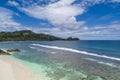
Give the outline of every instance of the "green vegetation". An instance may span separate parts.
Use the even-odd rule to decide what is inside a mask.
[[[78,38],[74,38],[70,37],[66,39],[58,37],[45,34],[37,34],[29,30],[22,30],[22,31],[8,32],[0,32],[0,41],[48,41],[61,40],[80,40]]]

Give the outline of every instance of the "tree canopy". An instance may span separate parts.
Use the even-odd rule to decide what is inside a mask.
[[[71,37],[67,38],[67,39],[54,36],[45,34],[41,34],[43,33],[39,34],[35,33],[29,30],[20,30],[22,31],[8,32],[0,32],[0,41],[48,41],[61,40],[79,40],[79,38],[73,38]]]

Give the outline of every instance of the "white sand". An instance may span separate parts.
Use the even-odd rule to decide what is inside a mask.
[[[33,76],[23,65],[16,61],[12,59],[7,56],[2,56],[4,55],[0,56],[0,80],[36,80],[34,76],[33,78]]]

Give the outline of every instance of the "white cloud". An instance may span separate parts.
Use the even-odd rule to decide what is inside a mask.
[[[102,39],[100,40],[105,39],[112,39],[110,40],[114,39],[112,40],[119,39],[120,39],[119,36],[120,38],[120,23],[111,23],[113,24],[106,25],[102,26],[104,25],[94,26],[90,28],[85,31],[81,32],[78,32],[72,36],[76,36],[81,38],[84,37],[84,39]]]
[[[22,4],[18,4],[17,2],[13,1],[8,1],[9,4],[14,5],[20,5],[18,6],[17,6],[20,10],[25,12],[28,15],[35,18],[39,19],[43,19],[47,20],[56,27],[62,27],[70,29],[78,29],[79,27],[83,27],[85,23],[85,21],[78,21],[76,20],[76,16],[79,15],[83,14],[85,11],[87,6],[90,6],[100,3],[107,1],[107,0],[83,0],[78,4],[71,4],[76,0],[47,0],[48,2],[48,4],[44,5],[40,6],[42,5],[39,5],[41,1],[44,1],[42,0],[36,0],[38,1],[30,0],[31,1],[22,0],[22,2],[21,0]],[[112,2],[118,1],[120,0],[109,0],[111,1],[108,1],[109,2],[114,1]]]
[[[13,20],[13,15],[15,14],[11,11],[5,8],[1,7],[0,8],[0,31],[8,31],[19,30],[23,28],[24,28],[21,24]]]
[[[98,25],[100,26],[94,26],[90,28],[85,25],[86,22],[84,21],[77,21],[75,16],[83,14],[86,10],[86,7],[95,5],[96,4],[102,3],[107,1],[108,2],[120,2],[120,0],[83,0],[77,4],[71,4],[76,0],[57,0],[59,1],[54,0],[50,0],[50,2],[48,4],[44,5],[39,5],[39,2],[44,0],[37,0],[37,2],[32,2],[35,0],[25,1],[27,0],[22,0],[22,4],[18,4],[17,2],[13,1],[8,3],[14,6],[15,6],[19,7],[17,8],[24,12],[28,15],[35,18],[39,19],[43,19],[47,20],[56,27],[54,28],[38,28],[40,27],[35,28],[29,27],[29,29],[34,31],[35,32],[40,32],[48,34],[55,35],[61,37],[66,37],[71,36],[78,37],[86,39],[95,38],[93,39],[97,38],[98,40],[98,37],[102,39],[105,38],[109,38],[110,40],[111,36],[109,35],[113,34],[113,37],[120,34],[120,28],[119,26],[120,24],[113,23],[109,25],[104,26]],[[107,17],[102,17],[105,18]]]
[[[62,27],[70,29],[78,29],[80,27],[84,26],[85,22],[86,21],[77,21],[76,18],[77,15],[80,15],[84,13],[87,6],[90,6],[100,3],[107,1],[108,0],[83,0],[80,2],[78,3],[80,4],[71,4],[76,0],[48,0],[48,4],[44,5],[40,6],[42,5],[39,5],[42,0],[35,1],[33,0],[28,1],[22,0],[21,3],[22,1],[21,7],[19,6],[18,8],[22,11],[23,11],[28,15],[38,19],[43,19],[47,20],[56,27]],[[21,5],[17,3],[18,2],[12,1],[10,1],[8,2],[14,5]],[[111,0],[107,2],[112,2],[110,1],[114,2],[117,1],[117,2],[120,0]]]
[[[85,21],[81,21],[77,22],[75,16],[83,14],[85,11],[86,4],[87,5],[91,6],[103,2],[107,0],[84,0],[78,5],[74,4],[76,5],[72,5],[70,4],[74,2],[74,0],[60,0],[60,1],[43,6],[38,6],[40,5],[28,7],[22,7],[21,9],[25,12],[30,16],[34,17],[35,18],[42,19],[46,19],[50,21],[50,22],[56,26],[58,27],[54,28],[42,28],[34,29],[34,31],[48,33],[46,34],[51,34],[56,36],[65,37],[73,36],[74,37],[78,37],[82,38],[83,37],[84,39],[94,38],[95,40],[95,36],[98,40],[98,37],[102,39],[103,35],[105,39],[106,36],[106,38],[110,38],[111,33],[115,35],[112,36],[115,36],[119,34],[120,34],[119,31],[120,31],[119,26],[120,24],[112,24],[105,26],[94,26],[90,28],[86,26],[85,25]],[[113,31],[115,30],[116,32]],[[82,6],[84,7],[81,7]],[[62,28],[63,27],[65,28]],[[85,37],[86,35],[86,38]]]
[[[8,5],[14,6],[18,6],[19,4],[17,2],[9,0],[8,3]]]
[[[85,6],[91,6],[96,4],[101,3],[107,0],[81,0],[80,5],[87,7]]]
[[[75,37],[79,37],[81,39],[120,39],[119,36],[120,38],[119,34],[120,36],[120,24],[118,23],[114,23],[104,26],[100,25],[91,27],[92,28],[85,27],[85,26],[80,28],[76,30],[72,30],[60,28],[59,27],[53,28],[39,28],[35,29],[33,28],[32,30],[39,33],[39,32],[43,32],[44,33],[53,35],[61,37],[69,37],[70,36]]]
[[[120,0],[112,0],[112,2],[120,2]]]
[[[120,0],[80,0],[82,1],[78,4],[84,7],[87,7],[92,6],[96,4],[103,3],[110,3],[108,2],[112,3],[110,2],[115,2],[119,3],[120,1]]]
[[[0,20],[1,24],[0,22],[0,27],[8,27],[13,26],[14,27],[18,27],[20,24],[16,22],[12,19],[13,12],[7,9],[0,7]]]
[[[60,1],[46,5],[47,6],[42,6],[36,5],[38,6],[32,6],[31,4],[31,7],[23,7],[20,9],[30,16],[40,19],[47,19],[51,23],[56,26],[61,27],[69,28],[71,29],[75,29],[81,26],[86,22],[82,21],[78,22],[77,21],[75,16],[82,14],[83,14],[84,10],[83,8],[76,5],[72,5],[72,3],[75,1],[73,0],[60,0]]]

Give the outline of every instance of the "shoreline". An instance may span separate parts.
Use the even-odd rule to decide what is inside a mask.
[[[0,41],[0,43],[4,43],[4,42],[46,42],[47,40],[44,40],[43,41],[41,40],[41,41]],[[53,41],[50,41],[49,39],[48,41],[53,42],[53,41],[87,41],[87,40],[53,40]],[[88,41],[89,41],[89,40]]]
[[[0,58],[0,70],[1,68],[0,76],[0,80],[36,80],[36,79],[29,70],[20,63],[14,60],[8,56],[6,55],[1,55]]]
[[[19,79],[19,77],[22,78],[20,77],[24,78],[23,75],[29,72],[30,76],[34,77],[38,80],[59,80],[72,80],[73,78],[76,80],[80,77],[82,78],[84,76],[85,78],[83,79],[87,80],[91,79],[92,80],[98,80],[96,79],[103,80],[120,80],[120,77],[117,75],[120,75],[120,66],[118,61],[109,59],[107,57],[107,59],[99,57],[97,57],[89,55],[79,54],[75,54],[77,50],[72,50],[72,48],[71,47],[70,49],[65,46],[66,47],[55,47],[53,46],[45,43],[44,45],[38,42],[33,44],[39,44],[43,45],[39,47],[34,46],[30,43],[29,43],[26,45],[27,42],[23,43],[23,45],[19,45],[22,43],[17,43],[17,46],[16,43],[10,43],[10,44],[6,42],[7,43],[1,43],[1,49],[2,48],[6,49],[11,47],[11,45],[12,45],[21,49],[22,50],[20,54],[17,54],[9,56],[5,55],[1,55],[0,60],[0,66],[2,67],[2,73],[0,73],[0,80],[4,80],[9,80],[9,79],[5,79],[8,74],[10,79],[10,80],[36,80],[34,79]],[[21,73],[21,70],[18,71],[15,67],[17,67],[17,68],[22,69],[23,72]],[[22,67],[22,68],[19,68],[20,66],[19,66],[21,63]],[[4,79],[2,79],[2,77],[4,73],[4,75]],[[77,52],[81,53],[82,52],[78,49],[80,51],[77,51]],[[60,50],[64,48],[66,49],[62,50]],[[13,68],[13,65],[14,63],[15,68],[14,66]],[[32,49],[29,47],[33,47]],[[3,45],[2,44],[5,44],[5,46]],[[24,72],[23,69],[25,69],[25,70]],[[77,49],[76,46],[75,49]],[[5,65],[3,66],[1,66],[1,65]],[[21,76],[21,77],[19,76],[20,74]],[[55,49],[58,48],[60,49]],[[4,70],[7,69],[6,71]],[[11,61],[12,59],[12,63]],[[7,64],[7,68],[6,66]],[[24,68],[28,68],[26,69]],[[3,72],[7,72],[5,73]],[[17,75],[16,73],[17,71]],[[18,73],[19,71],[20,73]],[[26,75],[25,77],[27,77]],[[73,48],[74,49],[74,46]],[[19,64],[16,64],[17,63]],[[11,66],[12,64],[12,67]],[[27,72],[26,71],[27,70]]]
[[[120,40],[32,40],[34,41],[30,40],[25,40],[27,41],[0,41],[1,42],[36,42],[43,41],[41,42],[48,41],[52,42],[55,41],[120,41]]]

